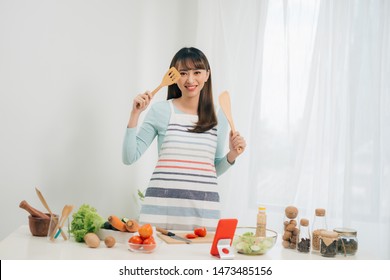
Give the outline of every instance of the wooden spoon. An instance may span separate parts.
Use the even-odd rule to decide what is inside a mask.
[[[63,208],[61,216],[59,220],[59,222],[57,222],[53,230],[51,231],[50,236],[50,240],[54,240],[54,238],[60,227],[61,223],[63,220],[63,218],[66,214],[68,210],[68,205],[65,205]]]
[[[67,205],[67,208],[62,220],[59,227],[59,231],[56,233],[55,238],[57,238],[59,236],[60,232],[63,232],[62,229],[66,221],[73,210],[73,205]],[[67,238],[64,239],[67,240]]]
[[[162,80],[162,81],[158,87],[150,93],[151,97],[153,97],[162,87],[171,85],[175,83],[179,80],[180,76],[180,74],[175,67],[171,67],[165,74]]]
[[[58,236],[62,230],[62,228],[69,215],[72,211],[73,210],[73,206],[71,205],[65,205],[62,211],[61,217],[55,228],[52,232],[50,238],[52,240],[58,237]],[[67,237],[63,239],[67,240]]]
[[[234,134],[236,131],[233,120],[232,116],[231,107],[231,103],[229,93],[226,91],[225,91],[221,93],[219,97],[219,103],[229,123],[231,129]],[[238,147],[237,150],[238,154],[242,152],[242,147]]]
[[[41,202],[46,209],[49,213],[51,217],[51,218],[55,224],[55,226],[57,225],[58,221],[57,217],[53,214],[46,201],[42,194],[38,188],[35,188],[37,194]],[[66,240],[67,238],[66,234],[62,231],[61,232],[62,237]]]

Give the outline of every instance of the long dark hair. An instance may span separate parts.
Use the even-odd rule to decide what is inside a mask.
[[[193,129],[189,131],[200,133],[204,132],[216,126],[217,124],[217,119],[214,108],[212,90],[212,86],[211,73],[209,72],[209,77],[207,81],[202,89],[200,93],[198,106],[197,111],[198,117],[198,121]],[[169,67],[173,66],[177,68],[180,64],[184,65],[189,69],[193,68],[198,69],[203,69],[207,71],[210,71],[210,66],[208,61],[206,57],[203,52],[196,48],[192,47],[188,48],[183,48],[178,51],[173,58]],[[171,84],[168,88],[167,100],[181,97],[182,94],[177,84]]]

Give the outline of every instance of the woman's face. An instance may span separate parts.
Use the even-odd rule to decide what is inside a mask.
[[[209,79],[209,71],[202,69],[196,69],[194,65],[191,67],[186,66],[184,63],[179,63],[178,70],[181,76],[177,83],[178,86],[181,91],[183,97],[192,97],[199,96],[200,92],[204,86],[205,82]]]

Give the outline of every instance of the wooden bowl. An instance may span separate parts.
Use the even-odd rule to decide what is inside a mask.
[[[49,219],[44,219],[37,217],[36,217],[30,215],[28,216],[29,220],[29,225],[30,231],[33,236],[41,236],[39,237],[47,236],[49,229],[50,223],[50,215],[51,214],[45,213],[49,218]]]

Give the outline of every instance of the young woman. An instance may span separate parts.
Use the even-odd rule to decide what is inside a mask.
[[[132,165],[145,151],[157,135],[159,158],[145,193],[145,198],[141,208],[139,222],[143,224],[147,223],[167,229],[192,230],[196,227],[203,226],[210,230],[214,230],[220,217],[219,202],[219,189],[217,183],[217,177],[225,172],[235,161],[238,156],[245,150],[246,142],[238,133],[230,133],[229,142],[229,152],[224,156],[224,144],[228,131],[227,122],[222,113],[216,116],[213,101],[210,66],[206,57],[201,51],[195,48],[181,48],[173,58],[170,67],[174,66],[179,72],[181,76],[177,83],[168,87],[168,96],[166,101],[157,102],[152,105],[137,133],[137,127],[140,114],[149,106],[151,98],[148,92],[139,95],[134,98],[132,110],[123,145],[123,163]],[[242,148],[239,154],[238,147]]]

